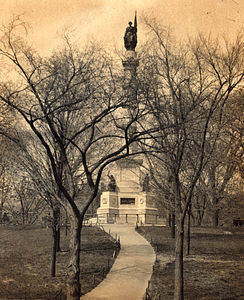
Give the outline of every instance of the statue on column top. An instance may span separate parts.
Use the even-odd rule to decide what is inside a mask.
[[[137,23],[136,16],[135,14],[134,27],[132,26],[132,22],[129,22],[129,26],[126,29],[124,37],[124,44],[127,51],[135,51],[135,49],[137,42]]]

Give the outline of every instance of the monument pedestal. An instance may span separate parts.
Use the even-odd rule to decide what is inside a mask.
[[[100,206],[97,211],[98,219],[100,223],[113,223],[114,221],[114,217],[119,214],[118,197],[118,196],[117,192],[113,192],[107,191],[105,192],[103,192],[100,199]]]
[[[100,199],[100,206],[97,211],[98,219],[100,223],[138,223],[142,222],[144,224],[148,223],[153,224],[157,223],[157,215],[158,211],[155,205],[155,200],[149,192],[143,191],[140,183],[142,174],[141,171],[142,160],[130,159],[123,159],[117,163],[118,169],[116,181],[116,190],[103,192]]]

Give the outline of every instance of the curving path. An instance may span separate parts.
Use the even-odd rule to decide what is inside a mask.
[[[116,233],[120,237],[121,247],[119,254],[106,278],[94,289],[80,298],[83,300],[142,300],[146,290],[148,283],[151,277],[156,256],[154,251],[150,244],[139,234],[135,230],[133,224],[107,224],[103,227],[108,233],[110,228],[110,234],[114,237]]]

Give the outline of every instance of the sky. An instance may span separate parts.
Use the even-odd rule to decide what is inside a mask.
[[[146,35],[141,20],[141,16],[145,13],[152,17],[156,17],[161,24],[172,28],[176,36],[181,37],[185,37],[197,34],[199,31],[207,33],[211,32],[216,35],[233,36],[244,27],[244,0],[129,0],[23,0],[0,0],[0,26],[3,24],[7,25],[12,17],[22,14],[22,19],[30,24],[29,40],[40,53],[49,54],[60,43],[59,34],[66,28],[71,28],[76,39],[85,44],[88,39],[96,39],[102,42],[109,47],[116,47],[122,50],[124,33],[129,21],[133,22],[134,18],[135,10],[137,11],[138,23],[138,39],[140,44],[140,39]]]

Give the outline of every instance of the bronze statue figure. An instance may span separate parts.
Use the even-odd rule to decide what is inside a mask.
[[[124,43],[126,50],[135,51],[135,49],[137,42],[137,27],[136,14],[135,16],[134,27],[132,26],[132,22],[129,22],[129,26],[126,29],[124,37]]]
[[[108,191],[115,192],[116,190],[116,181],[113,175],[109,175],[109,172],[107,176],[109,177],[110,181],[107,188]]]
[[[149,192],[149,174],[146,174],[142,185],[143,190],[141,191],[145,192]]]

